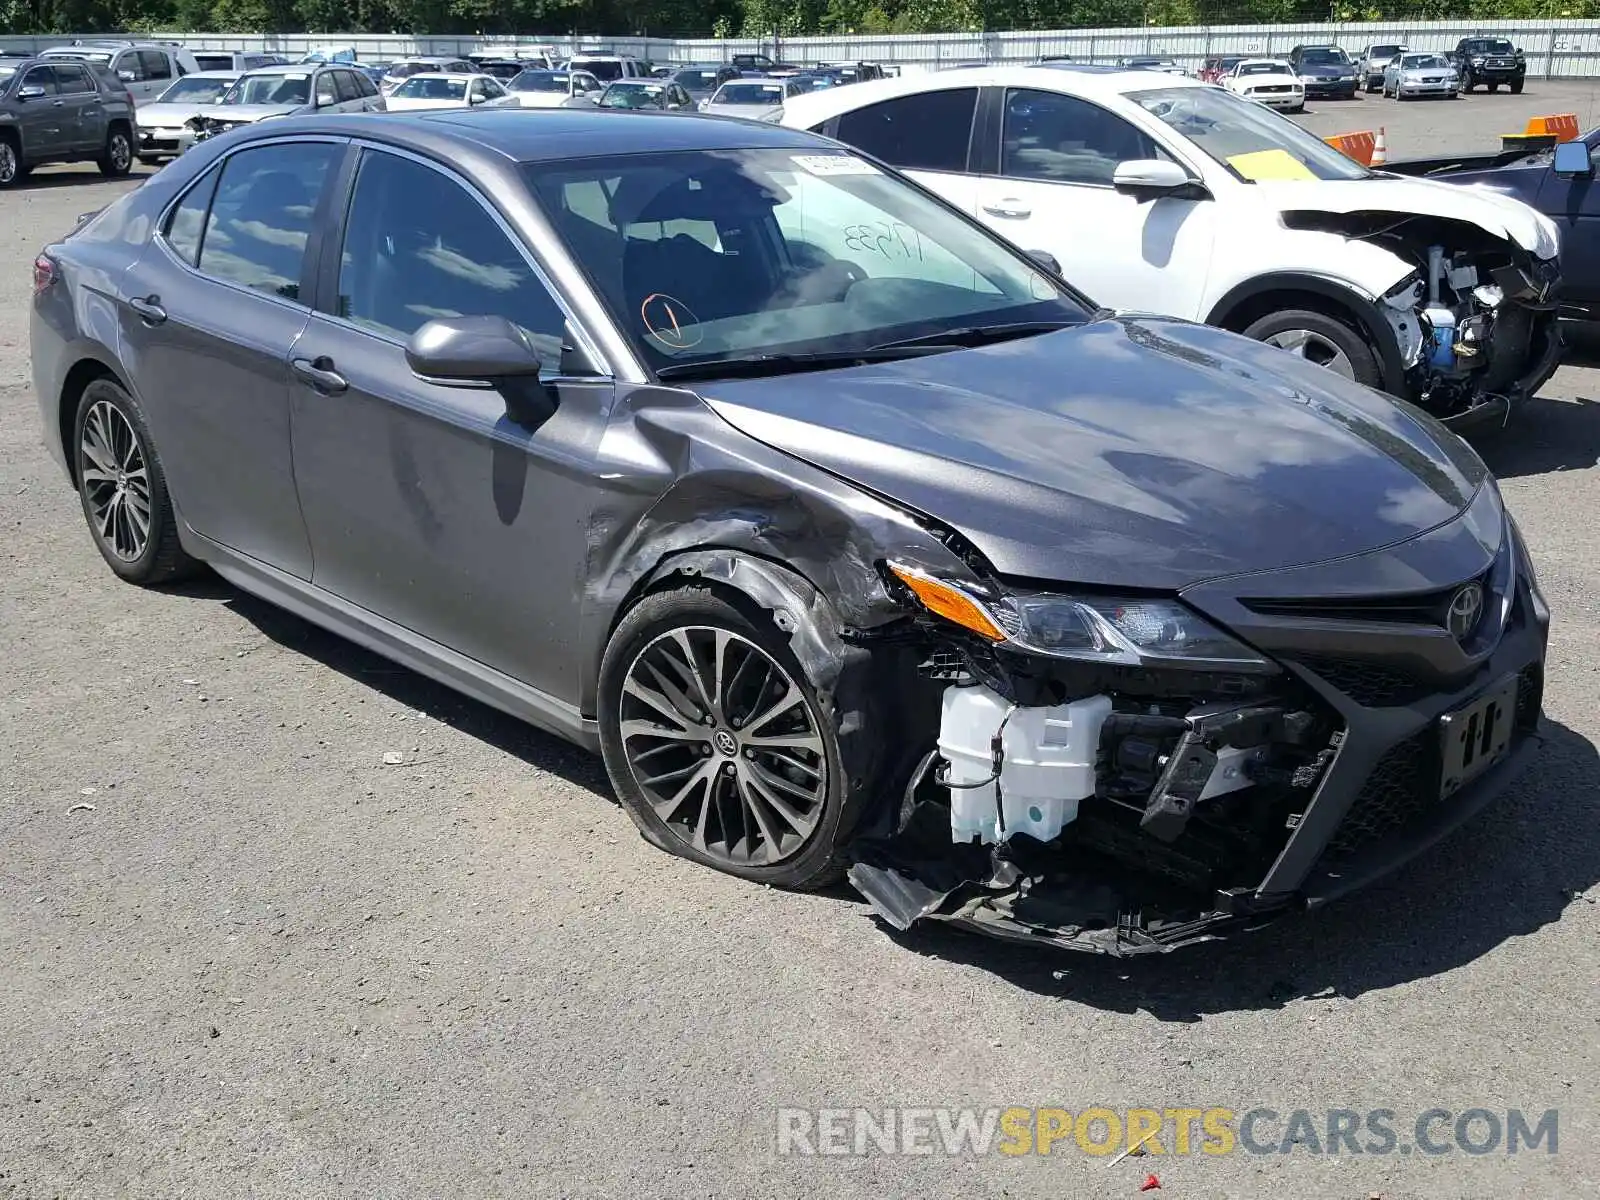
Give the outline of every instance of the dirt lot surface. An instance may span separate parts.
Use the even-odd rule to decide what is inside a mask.
[[[1516,789],[1405,875],[1325,912],[1236,942],[1128,964],[1022,951],[946,931],[891,937],[850,897],[767,892],[660,855],[636,836],[592,759],[214,582],[154,593],[118,584],[93,551],[74,498],[41,447],[27,348],[28,264],[37,247],[121,191],[88,169],[51,169],[0,200],[0,1059],[0,1197],[775,1196],[1129,1196],[1154,1171],[1166,1197],[1569,1197],[1600,1195],[1600,521],[1600,338],[1576,330],[1573,359],[1507,429],[1480,441],[1531,544],[1555,612],[1544,754]],[[1249,1153],[1140,1156],[1111,1165],[1064,1139],[1050,1156],[778,1157],[778,1107],[1061,1106],[1074,1113],[1095,1106],[1274,1109],[1254,1139],[1276,1151],[1294,1110],[1391,1109],[1398,1142],[1392,1154]],[[1313,105],[1317,131],[1362,127],[1383,112],[1393,155],[1475,143],[1536,111],[1593,111],[1594,89],[1533,83],[1528,93],[1446,103]],[[1446,1142],[1458,1113],[1560,1110],[1558,1151],[1408,1153],[1417,1116],[1437,1107]]]

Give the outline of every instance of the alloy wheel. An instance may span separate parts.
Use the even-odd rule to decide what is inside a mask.
[[[1263,339],[1265,343],[1296,354],[1345,378],[1355,379],[1355,371],[1349,356],[1329,339],[1315,331],[1290,329],[1271,334]]]
[[[9,141],[0,138],[0,186],[5,186],[14,182],[17,176],[18,168],[18,158],[15,150]]]
[[[92,526],[104,545],[122,562],[135,562],[144,554],[149,544],[152,511],[150,486],[144,450],[133,427],[121,410],[105,400],[92,405],[84,421],[79,460],[80,484],[88,504]]]
[[[121,172],[129,168],[131,164],[131,148],[126,136],[120,133],[114,133],[110,139],[109,155],[112,166],[117,172]]]
[[[670,630],[646,644],[626,670],[619,705],[619,733],[628,766],[654,812],[673,835],[715,862],[744,867],[773,865],[795,856],[807,845],[824,812],[828,788],[828,764],[816,717],[805,692],[789,672],[754,642],[725,628],[690,626]]]

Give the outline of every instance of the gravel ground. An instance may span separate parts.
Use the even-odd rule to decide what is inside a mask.
[[[38,246],[123,187],[65,168],[0,201],[0,869],[0,1197],[99,1196],[1131,1196],[1151,1170],[1173,1196],[1495,1197],[1599,1194],[1600,967],[1600,632],[1600,404],[1600,339],[1578,331],[1573,362],[1485,450],[1532,545],[1555,610],[1545,753],[1521,785],[1407,875],[1321,914],[1227,944],[1129,964],[1024,952],[948,930],[890,937],[849,897],[765,892],[652,851],[614,804],[596,761],[214,582],[158,593],[118,585],[92,550],[73,497],[42,450],[26,364],[27,262]],[[1091,1107],[1277,1109],[1258,1139],[1276,1141],[1293,1109],[1393,1109],[1402,1143],[1424,1109],[1559,1110],[1558,1153],[1268,1155],[1087,1157],[1068,1138],[1049,1157],[777,1157],[775,1108],[914,1105]],[[1481,136],[1483,110],[1517,107],[1500,96],[1432,106],[1343,105],[1338,115],[1383,111]],[[1557,90],[1537,84],[1519,103],[1534,112]]]

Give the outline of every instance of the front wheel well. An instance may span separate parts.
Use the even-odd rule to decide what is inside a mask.
[[[1331,297],[1322,293],[1291,289],[1271,290],[1246,297],[1231,308],[1214,323],[1232,332],[1241,333],[1256,321],[1272,313],[1293,309],[1301,309],[1321,313],[1346,324],[1371,342],[1372,333],[1354,311]]]
[[[86,388],[96,379],[109,379],[122,387],[122,382],[113,370],[96,359],[82,359],[69,370],[63,383],[58,410],[58,424],[63,452],[73,484],[77,486],[76,459],[72,445],[78,405]]]

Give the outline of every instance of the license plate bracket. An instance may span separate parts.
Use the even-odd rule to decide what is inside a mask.
[[[1465,705],[1442,716],[1439,721],[1442,759],[1441,797],[1447,797],[1476,778],[1506,756],[1514,733],[1518,687],[1517,675],[1509,675]]]

